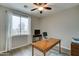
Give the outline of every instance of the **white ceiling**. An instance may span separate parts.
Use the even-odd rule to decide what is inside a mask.
[[[48,3],[48,7],[49,6],[53,9],[51,10],[44,10],[42,14],[40,14],[38,10],[33,11],[29,11],[33,8],[33,4],[31,3],[0,3],[0,5],[13,9],[18,10],[31,15],[38,17],[43,17],[49,15],[51,15],[55,13],[69,8],[73,7],[77,5],[79,5],[78,3]],[[27,8],[24,8],[24,5],[27,5]]]

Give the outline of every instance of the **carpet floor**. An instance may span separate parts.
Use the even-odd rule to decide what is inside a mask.
[[[32,56],[32,46],[26,46],[28,47],[24,47],[17,49],[12,50],[8,52],[1,53],[0,56]],[[52,48],[52,49],[49,50],[46,54],[46,56],[68,56],[68,54],[61,52],[60,54],[59,51]],[[43,53],[36,49],[34,49],[34,56],[43,56]]]

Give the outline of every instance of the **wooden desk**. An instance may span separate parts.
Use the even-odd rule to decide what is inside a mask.
[[[42,40],[34,43],[32,43],[32,57],[34,54],[34,48],[38,49],[39,51],[43,52],[44,56],[45,56],[47,51],[48,51],[53,47],[59,43],[59,52],[61,52],[61,40],[53,38],[49,38],[49,39]]]

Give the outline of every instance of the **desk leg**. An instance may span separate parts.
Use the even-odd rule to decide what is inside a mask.
[[[34,56],[34,48],[32,44],[32,56]]]
[[[40,41],[42,38],[42,36],[40,36],[39,39]]]
[[[46,55],[45,51],[44,53],[44,57]]]
[[[59,53],[61,53],[61,41],[59,41]]]

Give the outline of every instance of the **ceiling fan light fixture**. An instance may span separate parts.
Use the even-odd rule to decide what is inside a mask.
[[[38,7],[38,10],[41,11],[45,8],[42,7]]]

